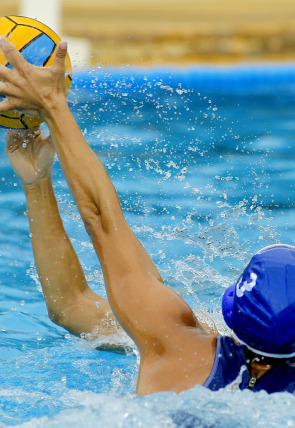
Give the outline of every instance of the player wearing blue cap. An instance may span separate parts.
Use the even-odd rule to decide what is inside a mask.
[[[233,337],[217,337],[206,333],[188,305],[164,283],[154,264],[125,221],[117,194],[105,169],[86,142],[67,105],[64,85],[66,45],[63,41],[58,45],[53,66],[46,69],[30,66],[7,40],[2,38],[0,42],[3,52],[14,69],[0,66],[0,93],[6,97],[0,104],[0,112],[16,109],[43,117],[49,128],[52,139],[43,137],[38,129],[24,133],[10,132],[7,137],[6,150],[15,172],[19,176],[26,195],[34,255],[50,318],[78,336],[83,332],[104,335],[121,332],[117,323],[105,323],[105,319],[113,316],[111,309],[122,327],[133,339],[139,348],[141,359],[137,388],[137,393],[144,394],[160,391],[183,391],[197,384],[216,390],[236,381],[241,389],[265,390],[271,392],[295,390],[295,368],[292,362],[295,352],[294,306],[295,302],[295,248],[284,245],[269,247],[260,251],[254,256],[237,282],[226,291],[223,301],[223,311],[225,320],[234,333]],[[62,224],[58,211],[51,180],[51,171],[55,149],[63,171],[102,266],[109,303],[89,289],[77,257]],[[25,137],[26,147],[22,144]]]
[[[228,326],[233,330],[232,338],[222,337],[217,339],[217,347],[214,365],[210,375],[204,385],[211,389],[216,390],[224,386],[241,374],[240,389],[248,388],[256,391],[263,390],[270,392],[284,391],[295,392],[295,368],[292,362],[295,356],[295,329],[294,325],[295,309],[295,247],[281,244],[277,244],[262,249],[255,254],[237,282],[226,290],[223,297],[222,308],[224,318]],[[263,368],[265,372],[262,376],[259,369]],[[248,371],[242,371],[247,367]],[[260,364],[253,364],[254,361]]]

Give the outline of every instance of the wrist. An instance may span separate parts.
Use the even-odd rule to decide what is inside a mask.
[[[44,105],[42,112],[42,116],[45,120],[48,125],[48,127],[50,123],[54,122],[59,119],[63,118],[65,111],[69,109],[68,104],[66,98],[62,93],[60,96],[56,97],[49,104],[49,102]]]
[[[47,190],[52,188],[52,181],[51,174],[43,177],[38,178],[35,182],[31,183],[27,183],[21,182],[24,191],[26,195],[35,193],[40,194],[44,193]]]

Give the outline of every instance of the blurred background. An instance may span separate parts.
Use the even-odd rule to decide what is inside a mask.
[[[295,57],[295,0],[136,0],[56,0],[60,13],[60,19],[57,25],[64,38],[75,38],[77,43],[72,45],[80,54],[84,53],[83,61],[90,65],[98,64],[125,65],[160,65],[168,63],[183,65],[194,63],[226,63],[272,61],[293,61]],[[23,0],[0,0],[0,15],[23,14]],[[30,3],[33,8],[36,0],[25,0],[26,4]],[[55,0],[47,0],[47,4],[53,4]],[[45,0],[38,0],[40,5]]]

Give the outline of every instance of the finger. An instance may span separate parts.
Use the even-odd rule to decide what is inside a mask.
[[[6,134],[5,143],[5,149],[7,153],[12,153],[16,150],[22,147],[22,146],[27,148],[27,145],[31,144],[36,138],[38,138],[41,133],[40,127],[34,127],[30,129],[9,130]],[[24,141],[26,144],[26,146],[23,146]]]
[[[42,140],[42,133],[40,127],[38,126],[39,127],[34,127],[27,130],[27,132],[26,137],[29,139],[29,143],[34,141],[38,139],[39,139],[40,136]]]
[[[6,134],[6,141],[8,144],[11,140],[15,141],[19,136],[20,138],[25,135],[24,133],[28,130],[22,130],[16,129],[18,130],[12,129],[10,130],[8,130]]]
[[[26,62],[25,60],[19,51],[15,48],[13,44],[8,41],[5,37],[1,36],[0,39],[0,47],[3,52],[5,56],[13,67],[18,69],[22,67]]]
[[[6,98],[7,99],[5,99],[1,102],[0,103],[0,113],[6,112],[12,110],[14,110],[16,108],[11,101],[12,100],[10,100]]]
[[[0,79],[3,80],[9,80],[9,79],[11,76],[12,71],[10,70],[5,66],[1,64],[0,67]]]
[[[55,55],[53,66],[53,68],[58,72],[60,72],[64,74],[65,70],[65,60],[67,53],[67,43],[66,41],[62,41],[57,45]]]
[[[37,126],[30,128],[30,130],[33,135],[37,135],[41,134],[41,130],[40,126]]]
[[[20,143],[25,137],[26,136],[22,134],[22,130],[10,130],[6,133],[5,140],[5,150],[7,154],[11,154],[12,153],[19,148],[20,144]]]
[[[15,91],[12,85],[8,83],[1,81],[0,82],[0,95],[5,96],[7,96],[14,95]]]
[[[26,130],[24,131],[26,131],[25,136],[33,140],[37,138],[40,134],[41,136],[41,130],[39,126],[31,128],[30,128]]]

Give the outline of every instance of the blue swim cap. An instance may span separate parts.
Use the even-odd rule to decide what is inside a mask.
[[[254,255],[236,284],[229,287],[225,292],[222,303],[222,310],[225,322],[234,332],[233,337],[239,342],[258,354],[278,358],[286,358],[295,356],[295,247],[282,244],[278,244],[264,248]]]

